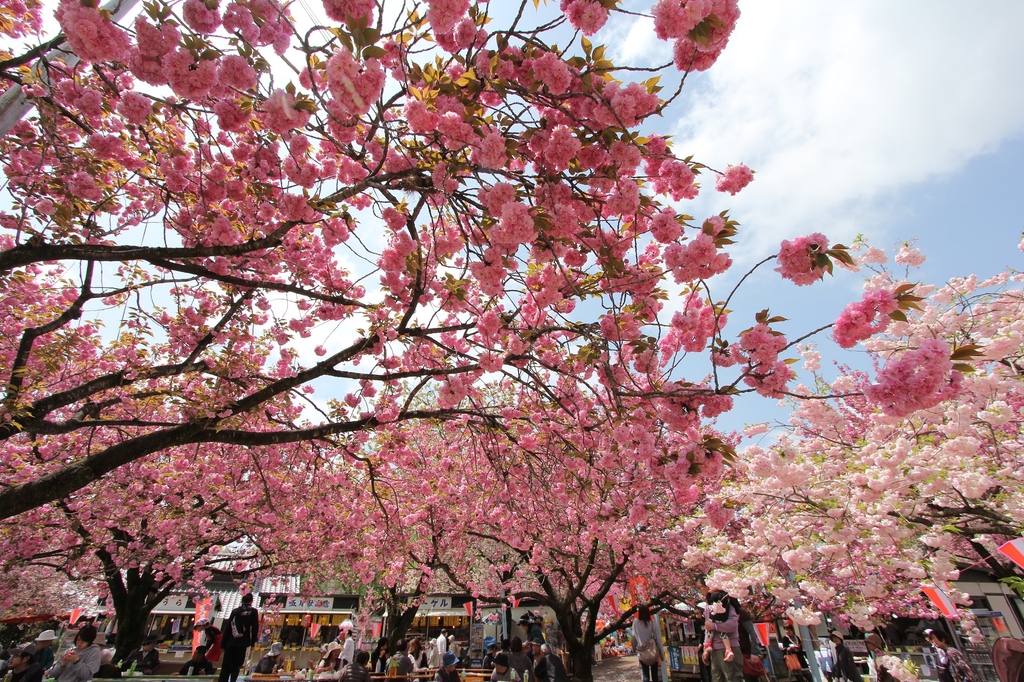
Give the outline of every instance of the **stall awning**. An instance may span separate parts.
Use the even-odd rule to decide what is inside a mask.
[[[190,605],[190,600],[188,594],[173,594],[163,599],[154,609],[150,612],[155,615],[181,615],[192,614],[196,611],[194,603]]]

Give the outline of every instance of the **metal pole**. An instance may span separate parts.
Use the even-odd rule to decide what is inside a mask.
[[[822,676],[813,646],[809,628],[803,625],[798,625],[798,631],[812,677],[815,682],[822,682]],[[791,584],[795,583],[795,574],[790,570],[787,581]],[[799,598],[794,598],[794,604],[796,608],[802,608],[802,603]]]
[[[506,594],[503,588],[500,593],[501,603],[501,628],[502,640],[509,639],[507,630],[506,617],[506,610],[507,606],[506,599]]]
[[[15,83],[0,95],[0,137],[5,136],[35,105],[25,97],[21,85]],[[111,20],[116,23],[123,19],[134,7],[139,0],[109,0],[102,9],[111,13]],[[46,56],[59,52],[66,55],[65,62],[69,67],[73,67],[79,63],[80,59],[75,55],[62,48],[63,42],[46,52]],[[47,81],[45,73],[41,74],[42,80]]]

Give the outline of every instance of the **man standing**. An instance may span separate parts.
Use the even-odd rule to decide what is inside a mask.
[[[850,682],[863,682],[862,674],[854,660],[852,652],[845,646],[843,633],[834,630],[829,636],[835,646],[836,658],[836,663],[834,669],[834,676],[844,678]]]
[[[145,675],[149,675],[154,674],[160,664],[159,653],[156,651],[157,637],[147,637],[143,642],[142,647],[134,650],[126,657],[122,663],[122,669],[126,669],[134,663],[138,671]]]
[[[53,642],[56,638],[54,631],[51,629],[44,631],[37,636],[35,640],[36,652],[36,658],[43,670],[47,670],[53,666],[55,659],[54,651],[52,645]]]
[[[347,666],[353,662],[355,658],[355,639],[351,636],[352,622],[347,620],[341,624],[339,634],[339,642],[342,646],[342,651],[340,657],[342,667]]]
[[[9,671],[12,675],[11,682],[42,682],[44,671],[43,667],[34,660],[36,653],[36,646],[32,643],[10,650]]]
[[[236,682],[241,668],[245,661],[248,648],[254,646],[258,639],[259,627],[259,619],[257,610],[252,606],[253,598],[252,593],[247,593],[242,598],[242,605],[234,609],[224,624],[223,637],[223,655],[224,659],[219,676],[219,682]]]
[[[448,636],[446,630],[442,630],[440,634],[436,639],[437,653],[439,657],[443,657],[444,654],[448,652]]]

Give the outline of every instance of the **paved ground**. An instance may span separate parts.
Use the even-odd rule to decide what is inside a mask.
[[[641,672],[637,656],[624,656],[610,659],[605,659],[594,666],[594,682],[641,682]]]

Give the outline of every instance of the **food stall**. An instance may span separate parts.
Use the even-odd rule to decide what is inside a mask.
[[[316,665],[320,658],[320,646],[334,640],[343,621],[351,619],[359,604],[359,597],[355,595],[329,595],[307,596],[284,593],[262,593],[263,603],[260,638],[252,653],[251,662],[257,661],[274,642],[282,642],[284,649],[281,660],[286,671],[305,669]]]

